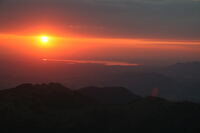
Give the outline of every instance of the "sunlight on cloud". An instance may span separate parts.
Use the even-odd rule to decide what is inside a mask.
[[[55,59],[42,59],[43,61],[54,62],[63,62],[69,64],[99,64],[107,66],[140,66],[140,64],[136,64],[124,62],[112,61],[101,61],[87,60],[69,60]]]

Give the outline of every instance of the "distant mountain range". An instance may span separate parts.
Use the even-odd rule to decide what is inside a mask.
[[[65,87],[63,85],[56,83],[50,83],[48,84],[23,84],[11,89],[8,89],[0,91],[0,119],[1,117],[0,127],[1,131],[21,131],[19,132],[27,131],[33,133],[43,130],[50,132],[54,132],[61,133],[65,132],[74,133],[85,132],[108,133],[137,132],[156,131],[161,133],[166,132],[170,132],[175,133],[179,132],[183,133],[196,131],[199,127],[200,113],[200,105],[188,102],[173,102],[157,97],[141,97],[132,93],[124,87],[87,87],[75,91]]]
[[[171,66],[167,67],[164,68],[163,71],[164,74],[177,79],[178,80],[188,81],[199,82],[200,80],[200,62],[188,62],[186,63],[178,63]]]
[[[180,85],[173,89],[176,91],[178,91],[180,96],[179,97],[183,100],[188,100],[198,102],[200,102],[200,66],[200,62],[188,62],[184,63],[179,63],[166,67],[162,68],[161,71],[157,71],[160,73],[172,79],[177,83]]]
[[[70,104],[74,105],[79,104],[87,104],[91,103],[106,104],[125,104],[130,103],[133,101],[142,98],[139,96],[134,94],[127,89],[122,87],[104,87],[100,88],[96,87],[92,87],[82,88],[76,91],[69,89],[58,83],[41,84],[37,84],[33,85],[34,84],[26,83],[28,84],[23,84],[18,86],[15,88],[8,89],[0,91],[0,100],[3,101],[8,101],[20,103],[21,102],[32,102],[40,104],[43,103],[48,103],[52,104],[54,103],[59,104],[57,103],[69,105]]]
[[[46,62],[42,64],[26,63],[23,62],[21,65],[19,63],[18,65],[10,63],[10,64],[16,66],[10,70],[3,66],[0,66],[1,71],[0,72],[0,88],[5,89],[20,83],[25,82],[41,83],[54,81],[61,82],[65,85],[69,86],[70,88],[77,89],[83,86],[122,86],[126,87],[132,92],[138,94],[142,96],[146,96],[150,95],[153,88],[158,88],[158,96],[161,97],[172,100],[186,100],[196,102],[200,102],[200,62],[179,63],[169,66],[158,67],[158,66],[107,66],[96,64],[66,64],[54,62]]]

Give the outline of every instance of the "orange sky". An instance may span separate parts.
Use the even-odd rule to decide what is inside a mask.
[[[172,58],[194,58],[194,59],[199,57],[200,47],[200,41],[175,40],[149,39],[137,39],[115,38],[96,38],[74,37],[65,37],[53,36],[45,34],[30,36],[17,35],[9,34],[0,34],[0,45],[1,49],[0,50],[4,55],[11,56],[11,54],[21,55],[39,58],[60,59],[69,59],[76,58],[80,59],[81,58],[85,60],[92,59],[100,60],[111,59],[120,59],[120,61],[127,60],[134,58],[149,58],[154,59],[165,58],[163,59]],[[42,35],[48,36],[49,40],[48,43],[44,44],[40,41]]]
[[[46,34],[37,35],[33,36],[27,36],[11,34],[0,34],[0,36],[1,42],[6,41],[27,41],[33,41],[31,40],[37,41],[37,38],[41,37],[42,35],[47,36],[48,36],[51,41],[55,41],[55,40],[59,41],[62,40],[69,41],[73,43],[86,43],[107,44],[115,45],[118,44],[123,44],[131,46],[132,45],[136,45],[134,44],[141,46],[142,44],[147,46],[151,45],[155,45],[159,44],[159,46],[167,45],[176,46],[186,46],[184,45],[196,46],[200,45],[200,40],[187,40],[163,39],[157,39],[137,38],[136,39],[132,38],[96,38],[78,37],[74,37],[70,36],[70,37],[57,36],[53,36]]]

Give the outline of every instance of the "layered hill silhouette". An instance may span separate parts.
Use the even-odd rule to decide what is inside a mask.
[[[193,62],[177,63],[176,64],[166,67],[162,68],[161,71],[157,71],[160,73],[172,79],[176,82],[176,86],[174,87],[173,88],[175,94],[176,92],[176,95],[180,94],[179,98],[182,99],[187,100],[185,99],[195,102],[200,102],[200,92],[199,88],[200,84],[200,62],[196,61],[197,62]]]
[[[17,88],[8,89],[0,91],[0,101],[3,102],[9,102],[19,104],[35,105],[50,106],[66,106],[73,105],[71,106],[77,105],[81,105],[94,103],[95,102],[91,99],[87,97],[83,96],[76,92],[69,89],[58,83],[40,84],[32,85],[34,84],[26,83],[28,84],[23,84],[16,87]]]
[[[176,102],[168,101],[164,99],[155,97],[145,97],[143,98],[132,93],[125,88],[121,87],[89,87],[74,91],[57,83],[51,83],[49,84],[26,84],[20,85],[15,88],[0,91],[0,112],[1,124],[0,122],[1,131],[19,131],[21,132],[26,131],[34,133],[43,130],[49,132],[58,132],[56,133],[65,132],[73,133],[84,132],[109,133],[136,132],[149,132],[154,131],[162,133],[165,132],[172,132],[176,133],[193,132],[199,128],[200,116],[200,105],[188,102]]]
[[[0,68],[1,69],[0,76],[0,89],[10,88],[10,86],[14,86],[17,84],[25,82],[30,82],[39,83],[43,82],[56,81],[61,82],[67,85],[71,88],[79,88],[87,86],[110,86],[114,85],[127,87],[131,92],[138,94],[142,96],[148,96],[150,93],[152,88],[159,88],[159,96],[167,99],[174,100],[189,100],[195,102],[200,102],[200,92],[199,88],[200,84],[200,62],[194,62],[178,63],[173,65],[165,66],[126,66],[108,66],[93,64],[70,64],[54,62],[47,62],[33,63],[31,59],[30,61],[26,62],[22,62],[18,61],[19,63],[15,64],[16,61],[10,63],[6,62],[11,66],[16,66],[14,67],[8,67],[11,69],[8,69],[7,65],[1,65]]]
[[[195,82],[200,80],[200,62],[196,61],[198,62],[191,62],[181,63],[177,63],[173,65],[166,67],[162,69],[162,73],[164,73],[164,74],[179,80],[189,81],[193,81]]]

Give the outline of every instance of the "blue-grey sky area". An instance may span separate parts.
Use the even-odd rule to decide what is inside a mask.
[[[0,0],[0,33],[8,33],[27,32],[31,35],[31,32],[36,33],[42,30],[45,31],[45,28],[52,32],[66,34],[73,33],[86,36],[105,37],[137,38],[151,38],[182,39],[188,39],[199,40],[200,36],[200,0]]]

